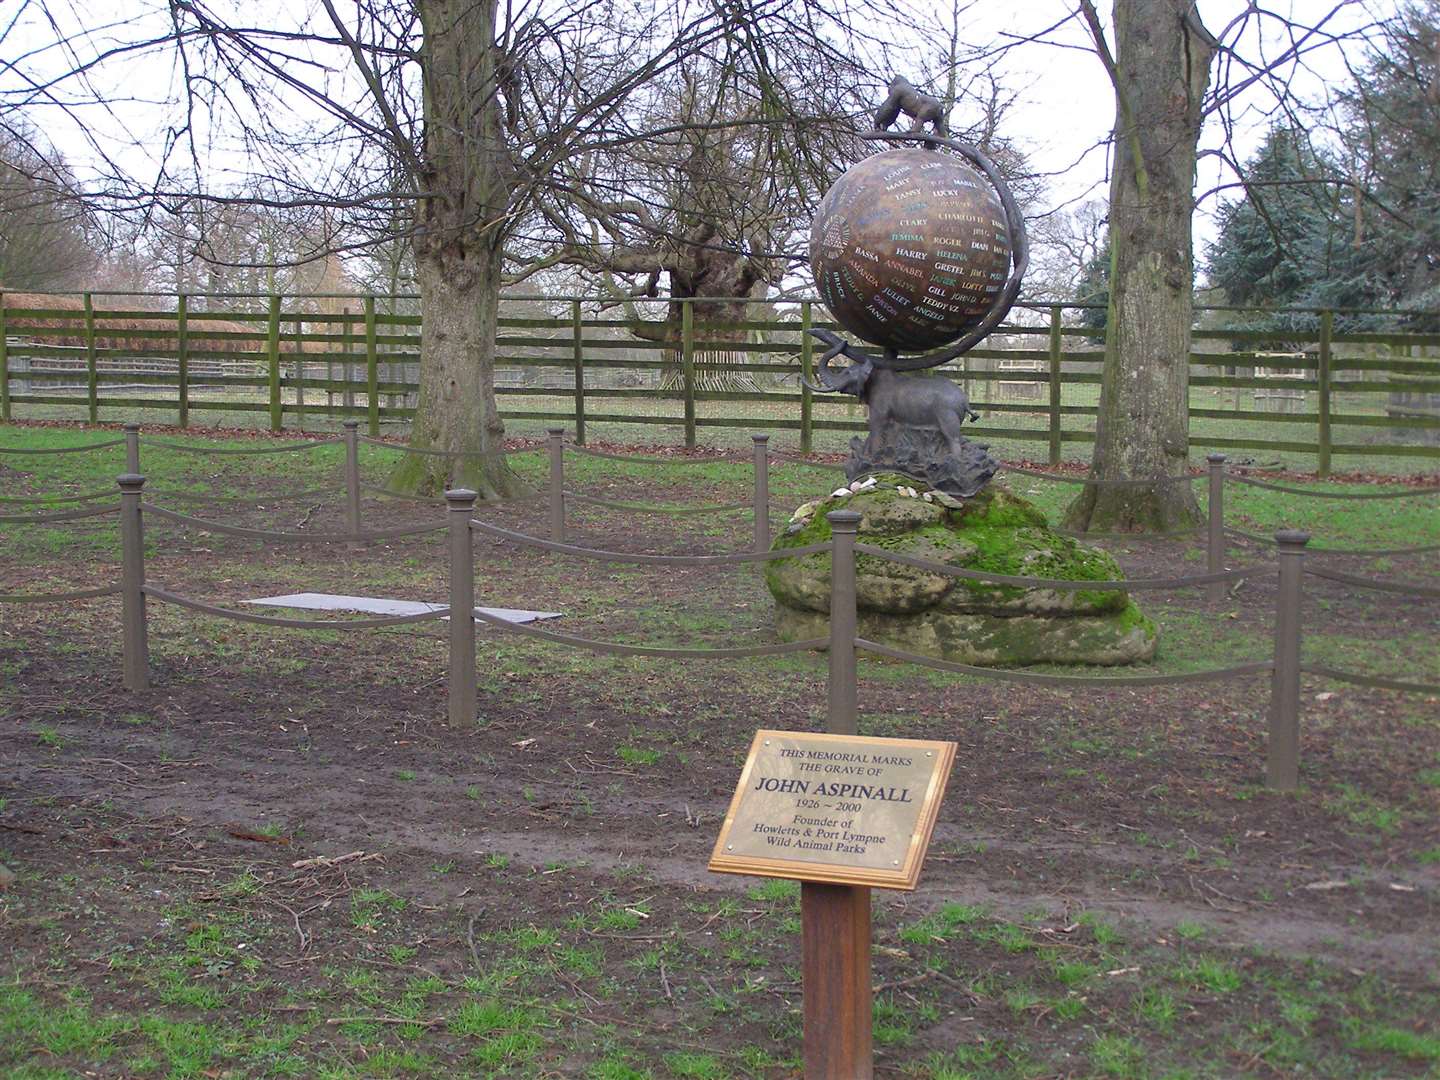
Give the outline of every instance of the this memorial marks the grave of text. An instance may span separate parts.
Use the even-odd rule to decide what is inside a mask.
[[[811,881],[914,890],[954,757],[955,743],[763,730],[756,734],[709,866],[710,870]]]

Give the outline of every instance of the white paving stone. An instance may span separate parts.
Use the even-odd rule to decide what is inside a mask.
[[[248,604],[311,610],[336,611],[350,611],[387,616],[404,616],[442,609],[447,605],[396,599],[306,592],[259,598],[243,601]],[[476,607],[475,611],[520,624],[561,617],[563,613],[500,608]]]

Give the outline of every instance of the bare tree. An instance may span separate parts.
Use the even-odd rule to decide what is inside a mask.
[[[682,0],[634,6],[603,0],[501,5],[497,0],[386,0],[345,5],[327,0],[289,25],[261,26],[239,5],[193,0],[92,27],[72,0],[30,0],[19,18],[0,29],[0,38],[18,59],[0,69],[0,124],[13,126],[19,116],[45,115],[87,137],[93,166],[88,193],[95,204],[116,212],[194,214],[198,207],[240,203],[285,208],[325,208],[339,224],[336,247],[394,237],[397,226],[410,236],[427,329],[412,446],[463,452],[462,462],[412,455],[392,482],[419,491],[459,482],[493,498],[514,491],[515,480],[505,467],[493,385],[496,322],[506,250],[522,249],[539,200],[586,169],[576,164],[673,135],[691,122],[667,116],[645,92],[664,83],[688,58],[742,47],[757,55],[769,37],[832,21],[800,0],[747,0],[719,5],[692,5]],[[174,67],[173,110],[161,118],[159,138],[134,129],[126,83],[140,64]],[[244,182],[219,179],[217,160]]]
[[[75,287],[95,266],[98,260],[91,232],[94,224],[82,201],[75,196],[69,171],[50,154],[38,151],[38,136],[32,131],[0,132],[0,284],[11,289],[40,291]]]
[[[1341,32],[1339,15],[1360,6],[1359,0],[1334,0],[1308,24],[1252,4],[1216,34],[1204,27],[1195,0],[1115,0],[1112,19],[1114,50],[1092,0],[1080,0],[1079,10],[1095,52],[1110,76],[1116,103],[1109,215],[1110,268],[1105,360],[1092,471],[1099,479],[1154,478],[1163,482],[1142,486],[1087,487],[1067,510],[1067,524],[1080,529],[1173,530],[1198,521],[1198,507],[1189,483],[1163,481],[1183,476],[1188,462],[1188,375],[1193,295],[1192,221],[1198,145],[1207,117],[1220,125],[1226,141],[1215,153],[1240,173],[1236,157],[1228,148],[1240,116],[1262,99],[1279,111],[1295,106],[1293,80],[1319,50],[1336,49],[1373,31],[1368,19]]]

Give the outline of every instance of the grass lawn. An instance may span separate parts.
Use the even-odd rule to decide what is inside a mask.
[[[151,690],[122,691],[117,598],[54,605],[0,605],[0,862],[17,876],[0,894],[0,1076],[377,1077],[789,1078],[800,1075],[799,894],[794,883],[707,874],[704,866],[754,728],[823,727],[826,669],[820,654],[688,663],[593,654],[481,628],[477,721],[458,730],[444,724],[447,644],[442,623],[353,632],[262,628],[150,603]],[[918,891],[875,894],[874,1035],[878,1076],[927,1080],[991,1077],[1436,1077],[1440,1056],[1440,700],[1303,679],[1301,790],[1284,796],[1263,788],[1267,680],[1156,687],[1047,690],[861,660],[861,733],[956,740],[960,752]],[[565,632],[602,639],[688,646],[772,641],[770,598],[753,567],[655,568],[569,559],[478,538],[475,547],[479,603],[563,611]],[[212,604],[302,589],[440,601],[447,595],[444,540],[429,536],[363,546],[276,546],[147,521],[147,580]],[[147,446],[142,461],[154,502],[203,517],[282,531],[343,527],[340,447],[259,457],[194,456]],[[1440,603],[1309,580],[1303,618],[1307,660],[1397,678],[1440,681]],[[1267,575],[1208,605],[1198,590],[1135,594],[1161,631],[1161,654],[1140,672],[1185,672],[1268,656],[1275,594]],[[1435,541],[1438,497],[1345,503],[1230,486],[1227,521],[1256,533],[1301,526],[1331,547],[1400,547]],[[83,589],[114,581],[119,547],[112,518],[43,525],[0,524],[0,594]],[[734,451],[701,465],[661,466],[567,456],[567,486],[605,499],[666,505],[738,502],[749,490],[748,432],[732,431]],[[749,514],[665,518],[571,506],[573,542],[627,551],[721,553],[750,544]],[[0,457],[0,497],[79,494],[108,489],[124,463],[120,447],[89,454]],[[1187,541],[1103,540],[1131,577],[1204,571],[1204,551]],[[1440,554],[1327,559],[1349,573],[1440,585]],[[0,447],[52,448],[113,438],[113,429],[1,426]],[[785,462],[770,477],[782,512],[833,487],[833,474]],[[439,518],[443,509],[366,498],[365,524],[378,529]],[[544,535],[544,502],[482,510],[495,524]],[[1008,482],[1055,517],[1073,488],[1017,475]],[[394,452],[362,448],[364,480],[381,485]],[[165,434],[194,446],[253,446],[253,437]],[[520,475],[543,481],[544,452],[511,457]],[[1237,547],[1232,566],[1268,560],[1268,549]]]

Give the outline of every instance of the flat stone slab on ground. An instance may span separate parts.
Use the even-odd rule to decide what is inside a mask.
[[[382,598],[307,592],[259,598],[243,601],[248,604],[328,611],[352,611],[386,616],[393,615],[400,616],[418,614],[445,608],[444,604]],[[475,611],[520,624],[562,617],[562,613],[502,608],[476,607]]]

